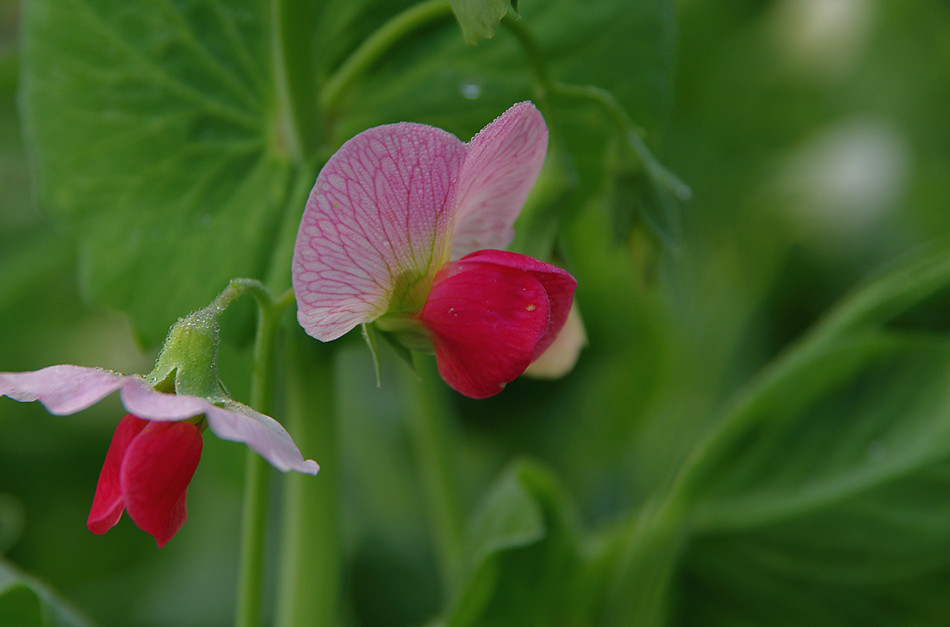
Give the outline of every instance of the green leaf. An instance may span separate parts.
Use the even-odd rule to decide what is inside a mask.
[[[511,5],[510,0],[449,0],[453,11],[462,29],[464,38],[467,44],[475,45],[479,37],[489,39],[493,37],[496,29],[501,20],[507,13]]]
[[[11,565],[0,559],[0,620],[5,625],[14,625],[18,627],[84,627],[88,623],[46,587],[34,579],[21,573]]]
[[[516,462],[505,471],[490,489],[472,515],[468,531],[465,566],[446,621],[452,627],[472,625],[527,625],[573,624],[570,619],[578,612],[577,604],[571,603],[570,582],[578,570],[579,558],[573,527],[568,521],[564,499],[549,472],[533,463]]]
[[[367,127],[386,122],[412,120],[432,124],[448,130],[466,140],[516,101],[531,98],[534,79],[529,59],[515,37],[504,29],[489,43],[471,48],[460,41],[454,27],[432,28],[401,45],[347,94],[339,110],[347,113],[335,128],[337,144]],[[595,85],[611,91],[635,122],[652,129],[665,119],[671,108],[673,53],[673,13],[670,1],[632,3],[626,0],[599,0],[581,3],[570,0],[546,0],[521,5],[522,25],[533,37],[553,79],[574,84]],[[614,128],[600,110],[552,100],[549,109],[542,109],[550,126],[565,137],[576,162],[586,176],[594,176],[599,169],[604,146]],[[605,58],[623,62],[623,72]]]
[[[176,318],[205,304],[234,276],[263,276],[294,178],[283,110],[277,104],[272,67],[273,36],[268,5],[252,0],[142,3],[134,4],[112,0],[39,0],[25,4],[22,112],[30,141],[41,206],[67,222],[81,237],[81,278],[88,295],[101,304],[130,312],[145,341],[156,343]]]
[[[950,245],[944,240],[908,258],[843,301],[798,344],[754,382],[723,417],[720,427],[694,457],[679,495],[692,498],[691,525],[695,534],[681,561],[681,589],[692,591],[688,623],[756,622],[778,614],[786,624],[925,624],[942,622],[950,607],[942,591],[950,581],[950,506],[937,495],[950,491],[950,340],[945,333],[891,326],[894,319],[950,286]]]

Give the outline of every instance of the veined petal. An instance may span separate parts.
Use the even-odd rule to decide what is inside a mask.
[[[450,258],[457,259],[476,250],[490,248],[503,248],[509,244],[514,236],[513,225],[542,167],[547,150],[548,132],[542,115],[531,102],[522,102],[512,106],[499,117],[480,131],[468,144],[469,153],[462,167],[457,190],[457,205]]]
[[[8,372],[0,373],[0,396],[7,396],[18,401],[25,402],[40,401],[51,414],[58,415],[66,415],[78,412],[97,402],[121,386],[126,376],[101,369],[71,365],[57,365],[30,372]]]
[[[114,433],[99,476],[93,501],[87,521],[87,526],[92,533],[103,534],[117,524],[125,507],[125,504],[119,480],[120,469],[127,450],[134,439],[149,422],[129,414],[120,421]]]
[[[154,537],[159,547],[164,546],[186,521],[186,492],[199,461],[202,448],[202,438],[199,429],[190,422],[158,422],[148,421],[128,447],[120,467],[119,480],[128,513],[137,526]]]
[[[455,188],[467,146],[448,132],[422,124],[400,123],[371,128],[350,139],[331,157],[318,176],[302,218],[296,242],[292,266],[293,285],[298,305],[298,320],[307,333],[323,342],[336,339],[358,324],[371,321],[388,310],[393,297],[398,298],[417,281],[427,281],[434,270],[447,258]]]
[[[550,302],[550,320],[549,327],[536,345],[532,359],[537,359],[554,341],[569,316],[577,281],[565,270],[523,254],[497,250],[481,250],[466,256],[461,259],[469,264],[477,263],[494,265],[531,273],[543,286]]]
[[[509,267],[486,263],[471,263],[464,259],[447,264],[437,275],[428,299],[419,316],[423,325],[431,332],[439,370],[444,380],[460,393],[473,398],[484,398],[499,393],[506,384],[520,375],[531,362],[537,345],[550,326],[550,308],[549,299],[543,285],[532,273]]]
[[[314,460],[305,460],[288,433],[277,421],[246,406],[230,400],[224,408],[209,404],[206,410],[206,416],[209,426],[219,438],[244,443],[263,457],[276,468],[282,471],[294,470],[303,473],[316,475],[320,467]]]

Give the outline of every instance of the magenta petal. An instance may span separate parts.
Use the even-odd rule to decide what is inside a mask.
[[[506,247],[514,237],[513,225],[542,167],[547,150],[548,132],[542,116],[531,102],[522,102],[512,106],[499,117],[480,131],[468,144],[469,153],[462,167],[457,190],[457,207],[450,258],[456,259],[479,249]]]
[[[466,256],[461,260],[470,263],[485,263],[514,269],[531,273],[543,286],[550,302],[550,326],[536,345],[532,359],[538,358],[554,341],[569,316],[577,281],[565,270],[523,254],[496,250],[481,250]]]
[[[163,547],[180,528],[186,519],[186,491],[199,461],[202,448],[202,439],[199,429],[191,422],[153,422],[149,421],[128,448],[120,468],[119,481],[129,515],[138,527],[154,537],[159,547]]]
[[[125,506],[119,480],[120,467],[130,444],[148,422],[129,414],[120,421],[114,433],[99,476],[91,509],[87,521],[87,526],[92,533],[103,534],[114,526],[120,518]]]
[[[531,362],[537,345],[550,326],[550,305],[544,287],[532,273],[508,267],[482,263],[469,263],[464,259],[446,265],[437,275],[428,299],[419,316],[422,323],[432,334],[439,371],[445,381],[460,393],[473,398],[484,398],[499,393],[506,384],[520,375]]]
[[[0,396],[4,395],[21,402],[40,401],[50,413],[57,415],[68,415],[89,407],[120,387],[126,378],[122,375],[101,369],[69,365],[57,365],[30,372],[13,373],[9,372],[0,373]]]
[[[292,264],[293,285],[298,305],[298,320],[307,333],[322,341],[334,340],[362,322],[370,322],[387,310],[398,286],[425,278],[448,257],[448,230],[452,216],[455,187],[467,146],[448,132],[422,124],[400,123],[371,128],[350,139],[332,156],[321,171],[312,190],[300,224]]]

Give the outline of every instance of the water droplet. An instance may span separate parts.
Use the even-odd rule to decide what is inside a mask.
[[[526,306],[526,310],[530,312],[530,311],[534,311],[536,309],[536,305],[532,304],[530,304]]]
[[[460,94],[465,98],[469,100],[475,100],[481,97],[482,93],[482,86],[474,82],[462,82],[459,87]]]

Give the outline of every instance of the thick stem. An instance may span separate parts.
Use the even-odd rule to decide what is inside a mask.
[[[315,115],[316,99],[312,68],[310,39],[313,31],[314,3],[307,0],[272,0],[271,5],[272,64],[276,97],[276,122],[274,148],[277,152],[287,154],[294,163],[302,163],[312,152],[316,144]]]
[[[332,348],[305,338],[299,329],[288,338],[286,349],[288,367],[283,377],[285,388],[287,425],[301,449],[313,454],[321,464],[320,474],[316,477],[293,473],[285,476],[278,590],[277,625],[283,627],[331,627],[337,624],[340,579],[339,462],[337,452],[336,418],[332,361]]]
[[[241,547],[241,562],[238,589],[236,625],[240,627],[252,627],[261,624],[263,588],[264,556],[267,509],[267,494],[268,466],[264,460],[248,448],[246,457],[245,482]],[[281,313],[290,301],[284,297],[276,304],[259,282],[247,280],[234,280],[228,288],[243,289],[254,296],[260,306],[251,382],[250,405],[263,413],[270,413],[273,396],[275,353],[275,345]]]
[[[319,102],[323,111],[330,111],[335,108],[346,89],[360,76],[364,73],[397,42],[426,24],[451,14],[451,7],[448,0],[429,0],[412,6],[392,18],[369,37],[357,48],[325,83],[319,95]]]
[[[454,413],[449,402],[448,389],[442,382],[431,356],[415,353],[413,361],[421,380],[409,373],[410,411],[408,426],[429,513],[429,518],[432,522],[437,556],[439,560],[446,595],[450,594],[460,571],[464,537],[464,522],[456,466],[451,462],[457,448],[450,419]]]

